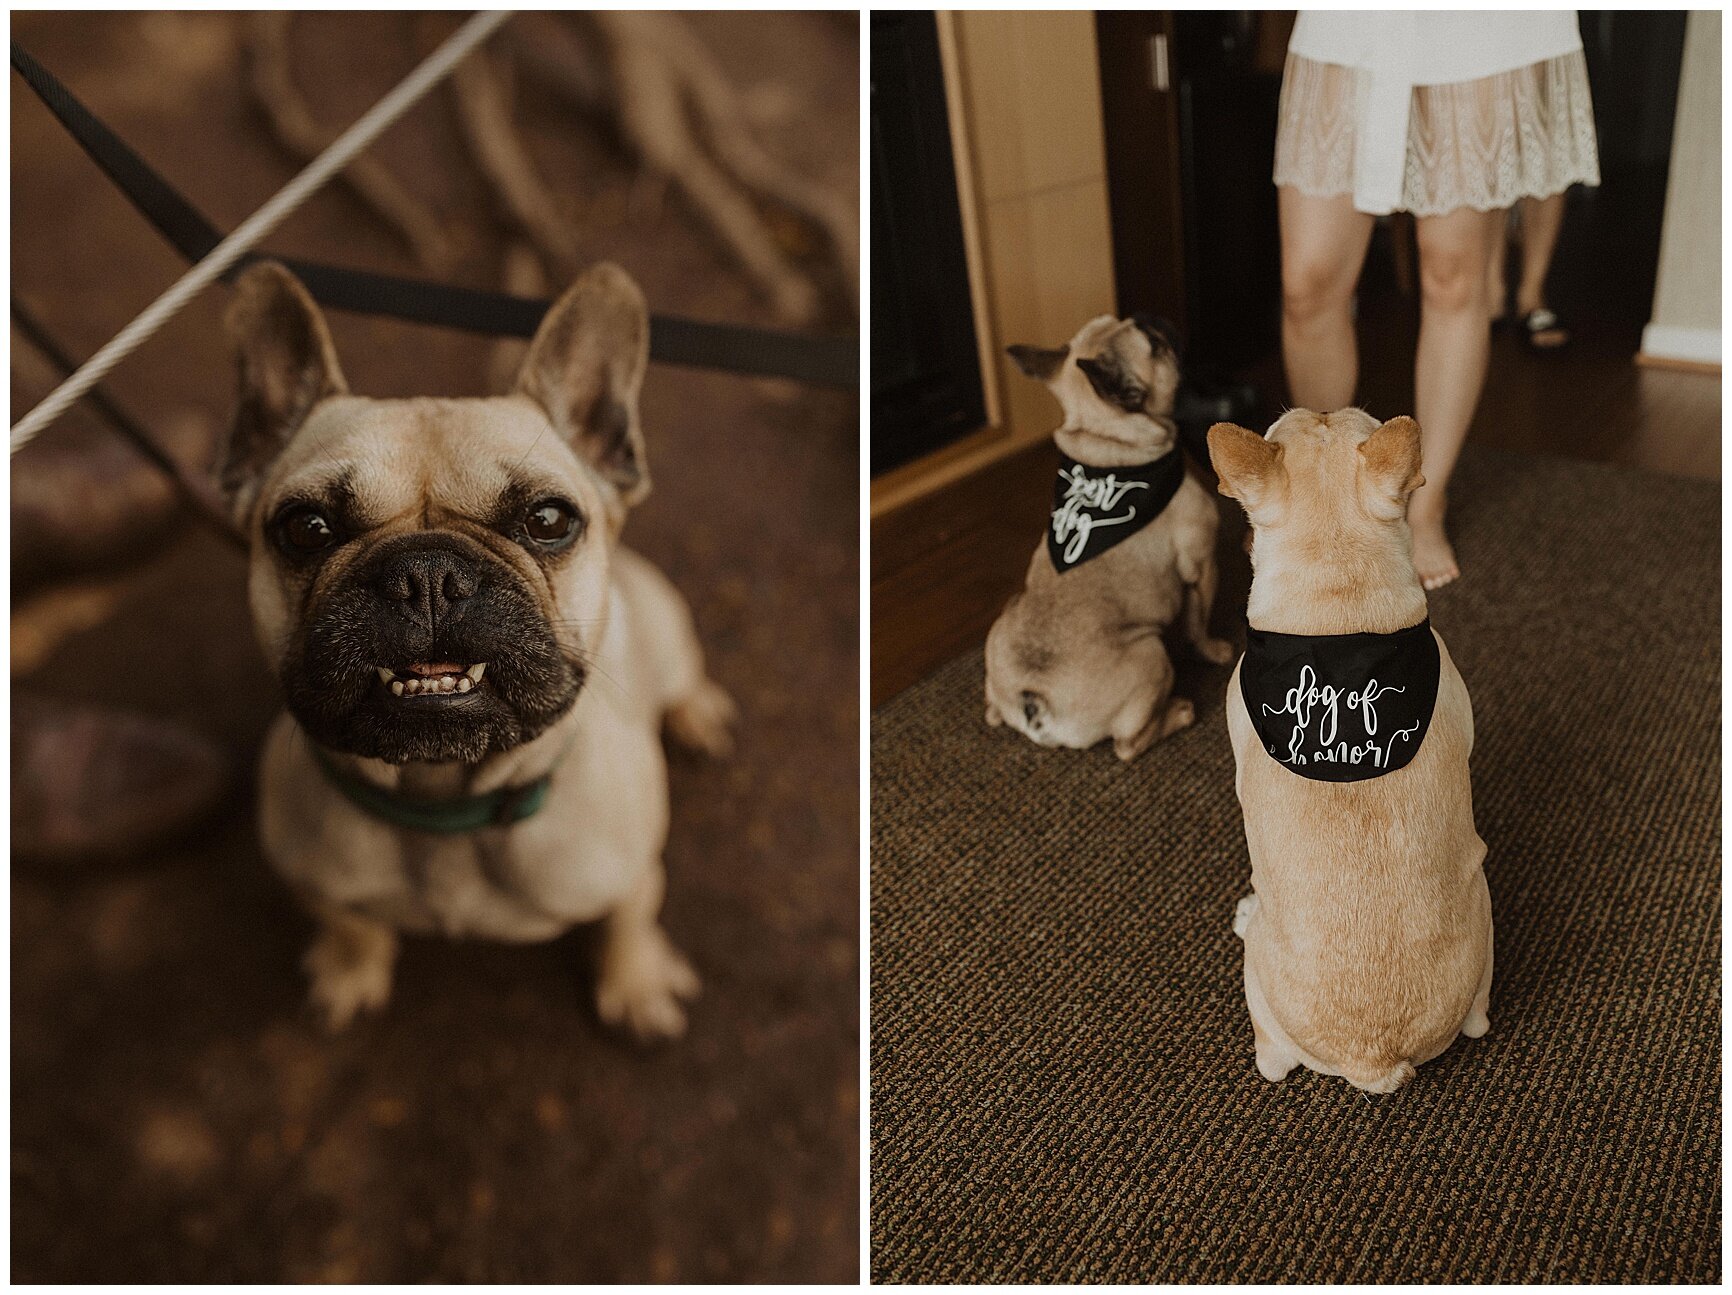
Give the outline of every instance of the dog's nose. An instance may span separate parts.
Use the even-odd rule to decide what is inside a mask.
[[[477,592],[479,580],[473,565],[461,555],[446,549],[420,549],[405,551],[392,556],[376,573],[375,586],[387,602],[400,605],[400,609],[413,620],[430,628],[442,620],[446,620]]]

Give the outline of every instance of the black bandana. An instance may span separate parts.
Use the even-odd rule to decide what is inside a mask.
[[[1250,629],[1240,674],[1242,696],[1257,735],[1272,758],[1302,777],[1320,781],[1349,782],[1375,778],[1408,765],[1426,736],[1438,689],[1440,668],[1439,648],[1427,620],[1393,634],[1293,635]]]
[[[1047,548],[1054,567],[1062,573],[1097,556],[1136,533],[1160,515],[1184,481],[1185,469],[1178,447],[1149,464],[1104,469],[1089,467],[1063,455],[1054,488],[1054,503],[1047,535]]]

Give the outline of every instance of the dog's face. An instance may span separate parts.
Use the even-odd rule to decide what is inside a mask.
[[[636,402],[647,358],[648,319],[640,292],[622,270],[595,266],[549,312],[528,353],[515,393],[498,399],[372,400],[348,395],[325,324],[302,285],[278,265],[260,264],[240,279],[228,326],[240,359],[240,405],[221,480],[250,544],[249,595],[257,634],[296,719],[313,739],[333,749],[390,761],[472,761],[530,740],[570,710],[607,620],[609,555],[626,508],[648,491]]]
[[[1083,326],[1066,347],[1047,349],[1019,345],[1008,348],[1008,353],[1024,373],[1045,383],[1062,405],[1065,429],[1101,436],[1139,450],[1159,452],[1171,447],[1174,437],[1169,419],[1180,376],[1175,342],[1169,324],[1143,316],[1122,320],[1102,315]]]
[[[1209,454],[1220,480],[1220,492],[1241,502],[1254,529],[1253,565],[1286,558],[1315,565],[1373,557],[1402,542],[1408,497],[1422,485],[1420,428],[1411,417],[1399,417],[1382,424],[1361,409],[1347,408],[1323,415],[1299,408],[1283,415],[1264,437],[1234,424],[1218,423],[1208,433]]]

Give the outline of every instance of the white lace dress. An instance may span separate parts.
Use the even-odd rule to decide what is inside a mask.
[[[1352,194],[1355,209],[1376,215],[1402,209],[1426,217],[1468,206],[1483,211],[1507,208],[1525,196],[1544,197],[1578,183],[1599,184],[1597,149],[1584,55],[1573,11],[1303,12],[1290,40],[1281,96],[1274,180],[1314,196]]]

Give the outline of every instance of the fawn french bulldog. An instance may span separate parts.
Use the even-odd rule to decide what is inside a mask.
[[[1486,846],[1475,831],[1469,770],[1474,724],[1467,689],[1428,618],[1426,597],[1414,569],[1405,509],[1422,481],[1420,430],[1410,417],[1382,423],[1352,407],[1326,414],[1293,409],[1261,436],[1230,423],[1213,426],[1207,438],[1222,492],[1241,502],[1254,529],[1248,647],[1228,687],[1227,715],[1252,870],[1252,894],[1239,903],[1234,929],[1244,942],[1244,981],[1259,1072],[1276,1082],[1299,1063],[1370,1092],[1391,1093],[1456,1039],[1486,1034],[1493,961],[1491,903],[1483,868]]]
[[[269,736],[259,772],[264,853],[321,925],[305,961],[314,1006],[333,1029],[388,1001],[399,931],[516,941],[547,940],[582,922],[604,924],[595,1000],[601,1018],[645,1040],[680,1035],[698,977],[659,926],[669,797],[660,729],[719,755],[728,745],[733,703],[707,676],[688,608],[664,575],[617,543],[626,513],[649,489],[637,400],[647,361],[648,315],[637,285],[614,265],[591,267],[549,311],[528,351],[513,395],[488,399],[369,399],[349,394],[327,327],[306,289],[285,268],[265,262],[239,279],[227,323],[240,363],[240,402],[220,481],[249,546],[249,598],[256,633],[288,704]]]
[[[1231,659],[1232,646],[1207,632],[1217,581],[1214,548],[1219,514],[1206,489],[1186,472],[1171,413],[1179,376],[1174,344],[1159,322],[1102,316],[1085,324],[1066,347],[1047,350],[1015,345],[1009,353],[1024,372],[1043,381],[1059,401],[1065,418],[1053,436],[1063,456],[1047,534],[1031,558],[1023,590],[1011,598],[986,640],[986,722],[1008,724],[1041,745],[1084,749],[1110,737],[1120,760],[1131,761],[1155,741],[1194,722],[1192,702],[1172,696],[1174,673],[1162,636],[1176,620],[1199,655],[1219,665]]]

